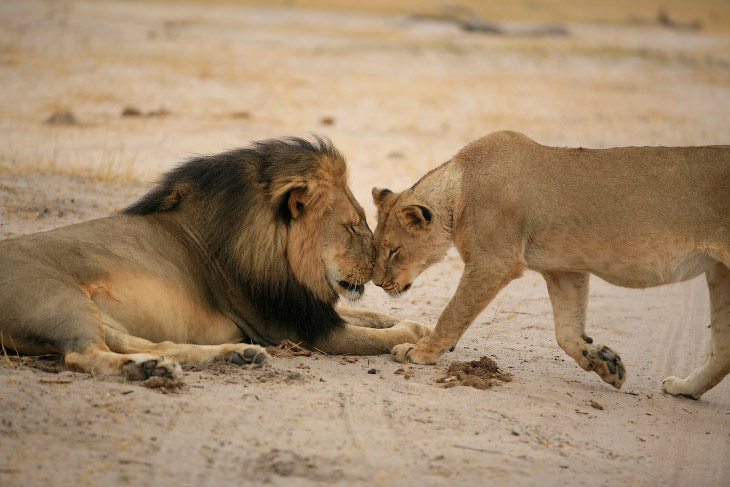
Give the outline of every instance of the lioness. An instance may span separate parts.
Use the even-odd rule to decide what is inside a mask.
[[[457,290],[440,317],[433,333],[414,344],[400,344],[391,351],[397,360],[423,364],[435,363],[444,352],[453,348],[468,326],[506,284],[521,275],[526,267],[544,274],[552,304],[558,344],[587,371],[594,371],[605,381],[619,389],[626,379],[625,367],[617,353],[587,337],[584,330],[590,272],[615,285],[640,288],[685,280],[706,272],[711,302],[711,348],[702,366],[685,379],[671,377],[663,381],[663,391],[696,399],[730,373],[730,146],[672,148],[658,147],[635,147],[598,150],[544,147],[517,132],[496,132],[467,145],[452,160],[426,174],[416,185],[396,195],[387,189],[372,189],[379,221],[375,233],[377,256],[373,282],[392,295],[405,292],[422,271],[442,258],[453,241],[466,265]]]
[[[339,296],[358,299],[373,271],[374,247],[363,211],[348,188],[345,160],[330,142],[320,137],[314,143],[297,138],[256,142],[251,147],[191,160],[168,172],[148,194],[118,215],[0,242],[0,336],[3,346],[24,354],[63,353],[68,369],[104,374],[122,374],[135,381],[155,375],[180,378],[180,363],[197,364],[223,358],[238,364],[263,362],[268,356],[262,347],[245,343],[276,344],[287,337],[329,353],[371,354],[386,353],[397,343],[421,339],[430,329],[414,322],[401,322],[373,312],[334,309]]]

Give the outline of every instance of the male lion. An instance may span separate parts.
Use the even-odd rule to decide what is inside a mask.
[[[656,147],[635,147],[600,150],[552,148],[543,146],[518,133],[498,131],[466,146],[450,161],[428,173],[412,187],[398,194],[374,187],[373,196],[378,209],[378,224],[375,234],[377,257],[372,281],[391,294],[403,293],[423,270],[441,259],[453,241],[466,265],[456,291],[432,334],[413,344],[400,344],[391,351],[397,360],[423,364],[435,363],[444,352],[453,348],[469,325],[507,283],[520,276],[526,267],[544,275],[553,307],[557,343],[587,371],[595,371],[602,379],[619,389],[627,377],[621,358],[606,346],[594,344],[584,331],[590,272],[618,286],[641,288],[684,280],[706,273],[711,303],[711,345],[703,365],[685,379],[670,377],[663,382],[663,391],[696,399],[730,373],[730,146],[672,148]]]
[[[122,374],[135,381],[154,375],[181,377],[180,363],[198,364],[224,358],[237,364],[262,362],[268,357],[263,347],[242,343],[275,344],[288,337],[329,353],[373,354],[386,353],[396,344],[420,339],[430,330],[423,325],[365,311],[335,311],[339,294],[354,300],[361,296],[373,270],[374,249],[364,213],[348,188],[345,160],[329,141],[319,138],[314,143],[297,138],[256,142],[251,147],[194,159],[168,172],[148,194],[118,215],[0,242],[0,335],[4,346],[24,354],[64,353],[68,369],[103,374]]]

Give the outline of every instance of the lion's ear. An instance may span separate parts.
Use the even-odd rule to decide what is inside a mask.
[[[425,230],[431,225],[433,217],[433,213],[428,207],[419,205],[411,205],[403,207],[400,211],[401,222],[406,229],[412,231]]]
[[[191,190],[190,183],[180,182],[172,186],[166,193],[161,193],[158,201],[158,205],[155,211],[161,212],[172,211],[179,207],[183,200],[186,199]]]
[[[372,190],[372,194],[375,205],[379,208],[390,196],[394,194],[391,190],[374,187]]]
[[[290,191],[288,198],[288,206],[292,219],[298,218],[305,209],[306,188],[298,188]]]

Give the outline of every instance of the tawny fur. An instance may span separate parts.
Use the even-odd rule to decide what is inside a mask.
[[[496,132],[467,145],[452,160],[427,174],[411,188],[397,194],[374,187],[373,196],[378,209],[378,226],[375,232],[377,255],[373,281],[391,293],[405,291],[423,270],[441,259],[454,243],[466,265],[456,293],[438,320],[434,333],[415,344],[401,344],[391,351],[398,360],[424,364],[435,363],[442,354],[453,348],[469,325],[507,283],[521,275],[525,268],[543,273],[553,306],[557,343],[586,370],[593,371],[618,389],[626,379],[626,368],[618,355],[609,348],[595,343],[584,331],[588,292],[588,277],[591,273],[619,286],[643,288],[707,275],[712,311],[712,337],[705,363],[687,379],[667,378],[661,387],[668,393],[698,398],[730,372],[730,150],[730,146],[686,147],[631,147],[599,150],[545,147],[516,132]]]
[[[268,357],[262,346],[290,339],[329,353],[372,354],[388,352],[395,344],[420,339],[430,331],[426,326],[365,311],[348,310],[338,313],[335,306],[340,295],[354,300],[360,297],[372,273],[374,254],[372,235],[362,210],[347,186],[346,161],[328,140],[319,138],[314,142],[294,138],[258,142],[247,148],[191,160],[166,174],[152,191],[118,215],[0,242],[0,340],[5,348],[25,354],[63,353],[70,369],[101,374],[123,374],[134,380],[156,375],[180,378],[180,363],[196,364],[224,358],[235,363],[260,363]]]

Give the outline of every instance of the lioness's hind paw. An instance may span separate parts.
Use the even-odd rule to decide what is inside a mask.
[[[168,378],[174,380],[178,380],[182,378],[182,370],[180,365],[176,361],[168,360],[163,356],[137,355],[126,362],[122,367],[122,373],[129,381],[141,381],[156,376]]]
[[[599,345],[588,345],[582,351],[583,363],[579,362],[585,370],[596,372],[604,381],[618,389],[620,389],[626,379],[626,371],[620,356],[608,347]]]
[[[261,364],[269,359],[269,355],[263,347],[256,345],[245,345],[242,349],[231,352],[224,356],[224,360],[239,366],[249,364]]]

